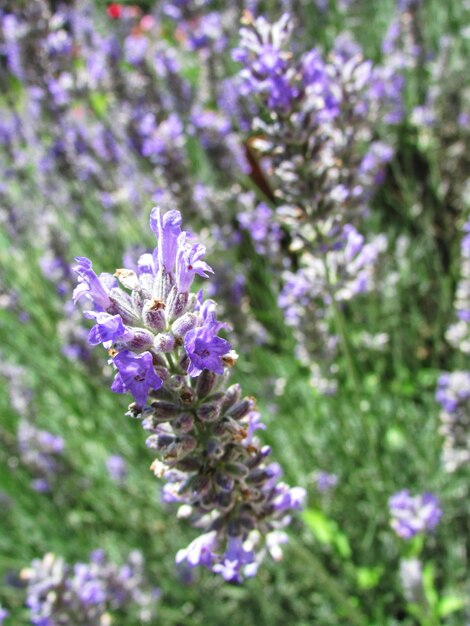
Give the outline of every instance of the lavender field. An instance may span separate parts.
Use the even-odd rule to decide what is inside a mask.
[[[470,626],[470,135],[470,0],[149,0],[133,3],[78,0],[0,0],[0,626],[278,626]]]

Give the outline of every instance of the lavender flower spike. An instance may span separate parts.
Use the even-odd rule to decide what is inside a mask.
[[[397,535],[404,539],[409,540],[419,533],[426,533],[432,530],[439,524],[442,513],[438,499],[434,494],[426,492],[421,495],[414,496],[410,496],[409,491],[405,489],[396,493],[390,498],[389,503],[390,512],[392,517],[391,524]]]
[[[230,343],[217,334],[227,326],[217,320],[215,302],[189,292],[195,274],[205,277],[212,270],[203,259],[205,248],[186,232],[180,232],[181,215],[175,210],[163,215],[157,207],[151,213],[151,227],[157,238],[157,246],[150,260],[148,254],[134,265],[138,271],[122,269],[115,273],[125,290],[111,289],[112,306],[105,312],[87,314],[98,323],[91,332],[93,342],[101,340],[108,349],[117,372],[111,390],[120,393],[129,393],[134,397],[128,415],[142,419],[143,428],[150,433],[146,444],[159,455],[152,465],[154,473],[167,481],[162,490],[164,502],[180,505],[179,517],[188,518],[200,533],[187,547],[178,551],[176,561],[190,568],[202,566],[232,582],[241,582],[244,576],[253,576],[267,553],[278,561],[282,555],[280,545],[288,539],[282,529],[289,523],[292,512],[301,508],[306,490],[279,482],[282,472],[279,464],[267,461],[272,450],[258,441],[255,431],[264,429],[252,398],[243,397],[239,385],[228,386],[228,369],[234,365],[237,356],[231,349]],[[95,279],[89,279],[90,288],[98,290]],[[146,341],[144,351],[138,338],[142,336]],[[123,330],[133,336],[130,341],[123,335]],[[115,303],[119,304],[122,314],[113,309]]]

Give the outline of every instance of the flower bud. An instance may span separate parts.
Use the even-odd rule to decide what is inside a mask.
[[[171,329],[174,335],[179,338],[183,339],[187,332],[195,327],[197,323],[197,315],[193,313],[186,313],[175,321],[172,325]]]
[[[119,288],[112,288],[109,293],[109,299],[111,300],[113,313],[120,315],[124,324],[133,326],[141,323],[139,316],[134,308],[133,303],[129,295]]]
[[[198,409],[196,413],[199,419],[204,422],[211,422],[216,421],[220,414],[220,404],[216,403],[207,403],[201,405]]]
[[[173,287],[170,292],[167,302],[167,308],[168,316],[170,320],[178,318],[183,314],[186,308],[188,302],[189,294],[187,293],[178,293],[176,287]]]
[[[234,419],[238,420],[245,416],[248,412],[254,408],[254,402],[252,398],[247,397],[242,400],[236,404],[226,413]]]
[[[119,349],[125,348],[134,352],[141,352],[145,351],[149,349],[153,346],[154,340],[154,335],[148,331],[142,328],[132,328],[133,335],[131,339],[123,342],[117,342],[113,345],[119,344]]]
[[[203,398],[207,396],[212,390],[217,380],[217,376],[214,372],[204,369],[199,376],[197,380],[196,390],[196,394],[198,398]]]
[[[181,409],[179,405],[170,402],[162,401],[155,401],[151,403],[153,410],[153,416],[160,420],[170,420],[178,416]]]
[[[240,400],[241,394],[241,386],[237,383],[232,385],[227,389],[225,393],[225,397],[224,401],[222,405],[222,411],[224,412]]]
[[[153,345],[154,349],[158,352],[170,352],[174,349],[175,343],[174,337],[169,333],[161,333],[155,337]]]
[[[227,473],[237,478],[245,478],[248,476],[249,472],[248,468],[244,464],[236,462],[224,463],[224,468]]]
[[[193,429],[194,423],[194,419],[192,415],[188,413],[183,413],[176,418],[172,423],[172,428],[176,431],[183,434],[188,433]]]
[[[142,314],[144,324],[149,328],[155,332],[160,332],[166,329],[166,325],[165,304],[162,300],[152,299],[146,301],[143,307]]]

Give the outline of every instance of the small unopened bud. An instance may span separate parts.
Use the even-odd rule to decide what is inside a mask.
[[[197,316],[193,313],[186,313],[175,321],[172,325],[172,331],[175,336],[181,339],[183,339],[187,332],[195,327],[197,322]]]
[[[201,462],[199,458],[195,456],[189,456],[178,460],[177,465],[176,463],[176,468],[184,472],[194,472],[200,469]]]
[[[234,484],[234,480],[232,476],[228,474],[217,471],[214,476],[216,484],[220,488],[225,491],[232,491]]]
[[[225,393],[225,397],[224,401],[222,405],[222,411],[226,411],[232,406],[240,400],[241,396],[241,386],[237,383],[232,385],[227,389]]]
[[[248,468],[244,464],[235,462],[225,463],[224,468],[227,473],[238,478],[245,478],[249,473]]]
[[[220,404],[216,403],[207,403],[200,406],[197,411],[197,416],[201,421],[206,422],[211,422],[216,421],[220,414]]]
[[[175,340],[173,336],[169,333],[162,333],[155,336],[153,347],[158,352],[169,352],[173,350],[175,345]]]
[[[114,314],[119,314],[126,325],[136,325],[141,323],[139,316],[134,308],[133,303],[129,295],[120,288],[112,288],[109,294],[109,297],[112,303],[112,310]]]
[[[192,415],[188,413],[184,413],[177,417],[172,423],[172,428],[176,431],[184,434],[189,432],[193,429],[194,423],[194,419]]]
[[[213,372],[206,369],[204,369],[197,379],[196,393],[197,397],[202,399],[208,395],[212,390],[214,386],[217,379],[217,375]]]
[[[120,345],[120,347],[131,350],[131,351],[140,352],[150,349],[153,346],[154,338],[153,334],[146,330],[141,328],[132,328],[132,336],[129,340],[122,342],[115,342]]]
[[[172,403],[164,401],[157,401],[151,403],[153,410],[153,414],[157,419],[162,420],[171,419],[177,417],[181,410],[179,405]]]
[[[206,453],[208,457],[215,458],[221,458],[224,453],[224,449],[220,443],[217,439],[214,438],[207,441],[206,446]]]
[[[154,449],[163,450],[167,448],[173,444],[176,439],[173,435],[165,434],[160,434],[156,435],[151,435],[146,439],[146,443],[147,447]]]
[[[240,419],[245,416],[248,412],[254,408],[254,399],[247,397],[242,400],[233,406],[227,413],[229,415],[236,420]]]
[[[185,385],[179,392],[179,396],[183,403],[188,404],[192,404],[192,403],[194,399],[194,391]]]
[[[153,331],[160,332],[166,329],[165,303],[162,300],[152,299],[146,301],[143,307],[142,315],[145,325]]]
[[[187,435],[186,435],[180,438],[181,453],[182,452],[183,454],[187,454],[191,452],[197,447],[198,443],[197,439],[194,437]]]
[[[186,354],[180,359],[179,364],[179,368],[186,374],[190,364],[190,360],[187,354]]]
[[[167,301],[167,308],[168,316],[170,320],[178,318],[183,314],[186,308],[188,302],[189,294],[187,293],[178,293],[176,287],[173,287],[169,294]]]

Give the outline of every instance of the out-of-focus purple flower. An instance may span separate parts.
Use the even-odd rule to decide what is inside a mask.
[[[106,460],[106,467],[109,475],[112,480],[119,484],[123,484],[127,478],[128,472],[127,464],[125,460],[122,456],[116,455],[109,455]]]
[[[434,494],[426,492],[421,495],[411,496],[407,489],[395,493],[389,500],[389,507],[392,518],[391,525],[399,537],[408,540],[412,538],[419,533],[426,533],[434,529],[439,523],[442,515],[442,511],[439,504],[439,500]]]
[[[147,37],[142,34],[132,35],[127,36],[124,43],[124,57],[127,62],[133,65],[137,65],[141,63],[145,57],[149,44]]]
[[[19,425],[17,434],[18,442],[18,447],[21,461],[30,471],[34,477],[31,483],[33,489],[41,493],[45,493],[50,492],[57,479],[60,472],[63,460],[63,455],[65,447],[63,439],[47,431],[40,430],[26,419],[22,418]]]
[[[110,611],[138,611],[141,622],[150,622],[153,616],[153,607],[158,597],[158,591],[148,587],[144,576],[142,556],[137,552],[132,552],[124,565],[120,567],[107,560],[105,553],[100,549],[91,554],[89,563],[77,563],[71,567],[52,554],[47,554],[41,559],[34,559],[29,569],[23,570],[22,578],[27,581],[27,595],[26,604],[30,611],[31,622],[36,626],[101,626],[109,616]]]
[[[470,371],[456,371],[451,373],[445,373],[440,376],[437,384],[436,399],[442,406],[440,417],[441,424],[440,433],[444,438],[442,458],[444,469],[449,472],[454,472],[458,467],[470,464]]]
[[[275,219],[274,212],[264,203],[259,203],[253,211],[240,212],[237,217],[241,227],[249,232],[253,241],[256,252],[262,255],[278,253],[282,232],[279,224]]]
[[[146,401],[148,393],[151,389],[158,390],[162,385],[162,381],[155,372],[153,365],[152,355],[149,351],[138,355],[126,350],[122,350],[113,358],[113,362],[118,370],[111,388],[115,393],[131,393],[139,406],[143,406]]]
[[[2,625],[5,619],[9,616],[9,612],[5,609],[0,606],[0,626]]]
[[[325,493],[332,490],[337,486],[338,482],[338,476],[321,470],[314,472],[314,479],[316,483],[317,488],[321,493]]]

